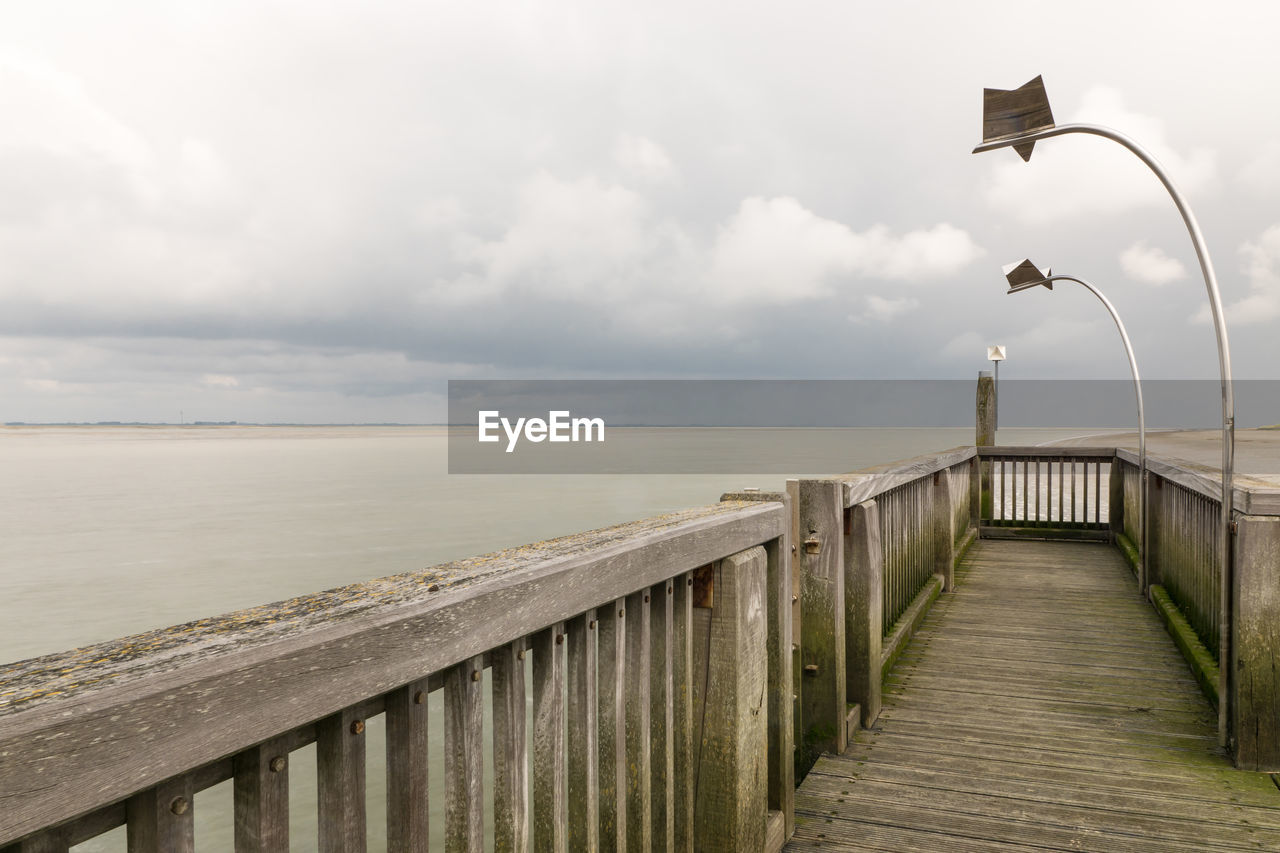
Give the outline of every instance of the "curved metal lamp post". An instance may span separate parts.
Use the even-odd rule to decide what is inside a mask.
[[[1112,304],[1099,289],[1087,281],[1068,275],[1054,275],[1051,269],[1043,273],[1027,258],[1019,262],[1006,266],[1003,271],[1010,287],[1007,293],[1012,295],[1041,285],[1052,291],[1052,283],[1056,281],[1070,281],[1082,285],[1096,296],[1108,311],[1120,334],[1129,362],[1135,391],[1138,421],[1139,449],[1139,470],[1138,527],[1140,531],[1140,549],[1138,574],[1139,588],[1145,595],[1148,585],[1146,569],[1147,562],[1147,530],[1145,502],[1147,478],[1145,442],[1145,415],[1138,367],[1131,343],[1121,319]]]
[[[1103,126],[1088,124],[1055,125],[1041,76],[1037,77],[1015,90],[984,89],[983,140],[973,154],[1011,146],[1025,161],[1029,161],[1036,141],[1066,134],[1082,133],[1100,136],[1119,143],[1140,158],[1159,179],[1173,200],[1187,228],[1197,255],[1206,287],[1216,335],[1222,391],[1222,492],[1219,554],[1221,562],[1219,664],[1219,742],[1227,747],[1229,708],[1228,675],[1230,668],[1230,600],[1231,592],[1230,533],[1234,452],[1234,408],[1229,347],[1219,288],[1210,258],[1198,224],[1185,199],[1153,156],[1128,136]]]

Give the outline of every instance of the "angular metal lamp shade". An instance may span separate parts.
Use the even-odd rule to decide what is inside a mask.
[[[1041,76],[1036,77],[1015,90],[984,89],[983,118],[983,144],[1052,128],[1055,124]],[[1029,161],[1034,145],[1033,141],[1012,146],[1024,161]]]
[[[1025,289],[1034,285],[1041,284],[1052,291],[1053,283],[1046,280],[1052,275],[1052,270],[1041,272],[1028,258],[1021,261],[1005,265],[1002,270],[1010,287],[1011,291]]]

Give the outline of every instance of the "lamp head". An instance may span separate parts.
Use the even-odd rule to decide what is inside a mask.
[[[1052,269],[1043,272],[1028,259],[1024,259],[1020,261],[1005,265],[1002,271],[1010,287],[1008,293],[1015,293],[1038,285],[1042,285],[1050,290],[1053,290],[1053,283],[1047,280],[1052,276]]]
[[[1015,90],[984,89],[983,108],[983,144],[1014,138],[1034,132],[1053,128],[1055,124],[1041,76],[1036,77]],[[1024,161],[1029,161],[1034,145],[1034,141],[1012,145]]]

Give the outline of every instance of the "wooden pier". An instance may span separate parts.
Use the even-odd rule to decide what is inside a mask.
[[[1153,456],[1145,479],[1127,449],[968,446],[852,473],[789,481],[785,493],[731,493],[710,505],[302,597],[0,667],[0,853],[58,853],[125,826],[129,853],[186,853],[195,849],[194,813],[217,801],[203,792],[230,781],[233,805],[203,813],[233,829],[236,853],[287,851],[298,806],[289,773],[312,743],[317,795],[307,818],[324,853],[390,851],[576,851],[981,850],[1280,850],[1280,683],[1280,481],[1236,476],[1228,564],[1222,565],[1215,471]],[[385,817],[366,803],[369,772],[385,772]],[[381,762],[366,753],[366,725],[375,719],[387,734]],[[1139,524],[1138,499],[1146,501],[1146,548]]]
[[[796,793],[796,834],[786,850],[876,851],[1029,850],[1153,851],[1280,850],[1280,791],[1268,775],[1236,771],[1217,742],[1217,718],[1153,610],[1134,588],[1133,576],[1118,550],[1106,545],[995,540],[978,543],[957,571],[957,590],[932,609],[886,681],[883,710],[872,729],[859,732],[843,755],[820,758]]]

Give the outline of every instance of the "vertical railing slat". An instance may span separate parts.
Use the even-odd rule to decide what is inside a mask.
[[[192,784],[189,775],[160,784],[133,796],[127,803],[127,845],[129,853],[194,853],[194,804]]]
[[[693,836],[693,788],[695,769],[693,764],[692,647],[693,628],[692,624],[693,574],[687,573],[675,579],[672,626],[673,698],[674,816],[675,850],[691,853]],[[777,611],[771,599],[770,612],[790,615],[789,579],[781,578],[786,588],[777,588]],[[790,661],[790,631],[771,638],[777,645],[776,650],[780,660]],[[791,694],[789,675],[784,689],[788,701]],[[787,765],[793,767],[793,757],[786,755]]]
[[[599,851],[599,808],[597,690],[597,620],[594,608],[568,622],[568,850],[594,852]]]
[[[645,589],[628,596],[626,608],[628,623],[626,633],[626,669],[625,724],[627,784],[627,850],[646,851],[651,849],[652,823],[650,729],[650,591]]]
[[[476,656],[447,670],[444,682],[445,828],[445,847],[451,853],[471,853],[483,850],[483,713],[482,688],[483,656]]]
[[[525,640],[518,640],[495,650],[492,655],[493,735],[495,848],[498,853],[526,853],[529,848],[529,822],[527,784],[528,746],[526,734]]]
[[[423,679],[388,693],[385,699],[386,743],[386,800],[387,844],[389,853],[415,853],[427,850],[429,842],[427,682]]]
[[[282,741],[276,740],[258,745],[235,756],[233,763],[234,850],[238,853],[274,853],[289,850],[289,799],[288,748]]]
[[[542,853],[564,853],[567,849],[567,812],[563,698],[564,682],[563,648],[565,623],[557,623],[533,637],[533,678],[534,722],[532,763],[533,809],[533,849]]]
[[[318,840],[321,853],[359,853],[366,849],[365,777],[366,772],[364,722],[355,708],[347,708],[322,720],[318,725],[317,755],[318,779]]]
[[[650,709],[651,755],[651,788],[653,833],[652,850],[657,851],[674,851],[674,742],[672,737],[673,719],[673,622],[674,585],[669,581],[651,588],[650,618],[651,646]]]
[[[597,610],[598,632],[598,715],[599,719],[598,764],[601,850],[607,853],[626,850],[626,768],[625,709],[626,659],[625,600],[619,599],[610,605]]]

